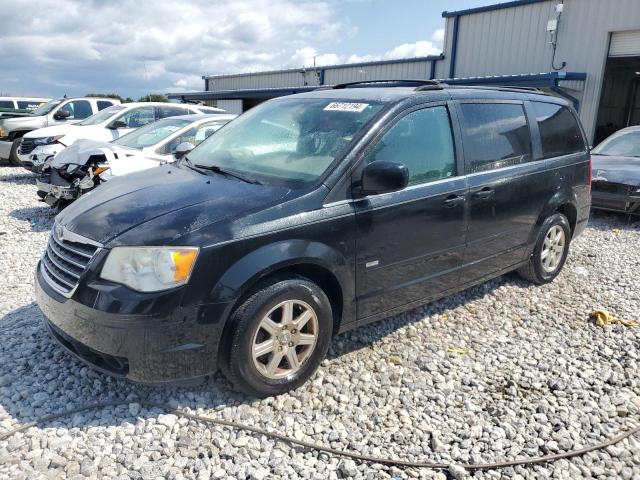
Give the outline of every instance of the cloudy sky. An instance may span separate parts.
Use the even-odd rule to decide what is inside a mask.
[[[91,92],[114,93],[135,98],[150,92],[203,90],[202,75],[256,71],[312,65],[314,56],[318,65],[378,59],[401,58],[441,53],[444,22],[440,14],[444,10],[456,10],[497,2],[493,0],[330,0],[321,1],[281,0],[179,0],[165,1],[143,0],[2,0],[4,21],[0,32],[0,94],[41,96],[82,95]]]

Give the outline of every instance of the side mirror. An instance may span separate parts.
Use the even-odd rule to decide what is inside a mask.
[[[407,167],[401,163],[384,161],[374,161],[366,166],[362,174],[361,184],[359,193],[363,196],[380,194],[402,190],[408,185],[409,177],[409,173]]]
[[[173,154],[176,159],[180,159],[186,155],[188,153],[195,148],[195,147],[196,146],[189,142],[184,142],[179,144]]]
[[[124,122],[120,120],[116,120],[112,122],[108,125],[109,130],[110,129],[112,129],[114,130],[127,127],[127,124]]]
[[[66,110],[61,110],[58,110],[53,116],[54,119],[59,120],[65,120],[71,116],[70,112]]]

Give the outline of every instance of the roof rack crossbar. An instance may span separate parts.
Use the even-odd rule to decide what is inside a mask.
[[[380,80],[367,80],[344,83],[334,85],[328,88],[335,89],[343,89],[362,85],[377,84],[394,84],[391,86],[402,86],[409,87],[413,86],[417,89],[424,87],[441,88],[441,83],[435,80],[415,79],[404,79],[400,80],[396,79],[382,79]]]

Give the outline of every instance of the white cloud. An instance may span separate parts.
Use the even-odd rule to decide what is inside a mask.
[[[435,31],[432,35],[431,40],[436,48],[443,49],[445,30],[444,28],[440,28]]]
[[[357,29],[344,17],[339,16],[334,0],[303,2],[296,0],[236,0],[229,2],[202,0],[175,0],[171,2],[148,0],[112,0],[108,2],[97,0],[15,0],[4,10],[10,13],[0,32],[0,90],[25,95],[81,95],[89,92],[116,93],[132,96],[153,92],[199,90],[203,88],[202,75],[255,71],[312,65],[314,55],[317,65],[429,55],[440,52],[442,33],[436,32],[431,39],[399,45],[379,55],[347,55],[332,53],[336,45],[356,35]]]
[[[292,67],[301,65],[307,67],[313,65],[315,55],[315,64],[318,66],[324,66],[345,63],[352,63],[409,58],[440,54],[443,51],[432,42],[427,40],[422,40],[414,43],[406,43],[393,48],[380,55],[359,55],[355,54],[347,55],[340,55],[333,53],[327,53],[319,54],[316,49],[308,46],[298,49],[291,58]]]

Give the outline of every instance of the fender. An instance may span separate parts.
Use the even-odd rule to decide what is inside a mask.
[[[238,300],[254,285],[262,278],[277,271],[293,267],[315,266],[321,268],[331,274],[337,282],[342,294],[342,315],[343,323],[350,323],[350,319],[355,319],[355,282],[352,263],[339,251],[323,243],[300,239],[290,239],[263,246],[247,254],[228,268],[213,287],[207,299],[207,303],[226,305],[223,309],[219,311],[220,319],[225,322]]]
[[[576,212],[578,211],[578,206],[579,204],[577,196],[574,190],[568,187],[557,191],[549,200],[542,210],[534,226],[531,231],[529,239],[529,244],[535,243],[541,226],[545,219],[565,205],[571,205]]]

